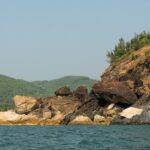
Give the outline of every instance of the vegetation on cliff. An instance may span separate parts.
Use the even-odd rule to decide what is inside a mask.
[[[131,54],[134,51],[136,51],[145,46],[150,44],[150,33],[148,33],[144,31],[145,32],[143,32],[139,34],[135,34],[135,35],[131,40],[127,42],[122,38],[120,39],[118,43],[115,47],[113,51],[108,52],[107,56],[109,60],[110,63],[112,63],[123,57],[125,55]]]
[[[127,44],[122,38],[119,43],[116,47],[114,51],[109,53],[107,58],[110,58],[110,66],[109,66],[101,77],[101,82],[98,84],[94,86],[96,94],[97,94],[105,99],[105,100],[115,102],[115,100],[119,101],[120,94],[124,94],[122,96],[127,100],[127,96],[129,96],[136,95],[132,98],[129,98],[130,105],[127,106],[120,104],[124,107],[125,106],[126,108],[113,119],[113,123],[120,124],[150,124],[150,112],[149,114],[150,106],[150,34],[145,32],[143,32],[138,35],[136,35],[129,43],[128,41],[128,45],[130,45],[130,50],[127,46]],[[118,85],[120,84],[125,86],[124,89],[119,87],[119,85],[117,88],[117,83]],[[136,96],[136,98],[134,102],[130,101]],[[121,98],[120,101],[122,103],[123,102]],[[129,92],[127,90],[127,89],[131,91]],[[131,95],[129,93],[133,93]]]

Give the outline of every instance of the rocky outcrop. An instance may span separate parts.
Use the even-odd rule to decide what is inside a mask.
[[[150,95],[149,97],[150,91],[150,46],[145,46],[139,50],[132,52],[131,55],[127,55],[123,57],[123,58],[112,64],[111,64],[102,76],[101,81],[93,86],[93,90],[95,90],[95,95],[103,98],[108,101],[112,101],[116,105],[118,101],[122,103],[126,103],[129,104],[124,107],[120,106],[123,108],[122,112],[118,112],[118,113],[114,118],[112,122],[112,123],[117,124],[150,124]],[[117,86],[120,84],[124,84],[123,87]],[[114,88],[112,83],[117,83],[118,85],[114,84]],[[120,95],[123,99],[120,100]],[[102,85],[104,84],[102,83],[108,83],[106,84]]]
[[[150,93],[150,66],[150,46],[146,46],[138,50],[133,52],[129,55],[126,56],[114,63],[110,65],[103,75],[102,74],[101,81],[108,82],[116,81],[123,82],[121,81],[128,83],[128,87],[137,94],[137,95],[139,99],[142,95]]]

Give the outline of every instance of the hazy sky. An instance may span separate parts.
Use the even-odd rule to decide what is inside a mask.
[[[130,39],[136,33],[138,33],[144,30],[150,31],[150,0],[75,0],[0,0],[0,74],[2,74],[31,81],[34,80],[48,80],[58,78],[67,75],[80,75],[87,76],[98,79],[100,75],[107,67],[106,56],[107,51],[112,50],[120,37],[124,37],[126,39]]]

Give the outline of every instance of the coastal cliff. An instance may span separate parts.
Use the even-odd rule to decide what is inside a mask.
[[[150,124],[150,68],[150,33],[144,32],[137,34],[129,41],[126,43],[122,37],[119,42],[115,47],[113,51],[107,53],[110,63],[110,65],[102,76],[99,84],[95,84],[96,87],[101,87],[96,90],[98,95],[108,101],[112,101],[116,105],[121,104],[122,107],[124,107],[123,111],[117,115],[113,120],[112,123],[117,124]]]
[[[150,46],[145,46],[140,49],[131,53],[130,55],[125,56],[121,59],[114,63],[112,63],[102,76],[102,78],[101,82],[107,82],[111,84],[115,82],[118,84],[124,84],[126,85],[126,89],[130,89],[130,90],[134,96],[133,98],[129,98],[130,104],[124,111],[119,114],[118,115],[113,121],[113,123],[119,124],[150,124],[150,110],[149,112],[150,106]],[[131,96],[131,92],[126,92],[126,96]],[[126,91],[124,90],[122,91],[120,87],[118,93],[121,93]]]

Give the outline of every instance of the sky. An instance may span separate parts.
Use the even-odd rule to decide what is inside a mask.
[[[62,77],[68,75],[72,75],[87,76],[94,79],[99,79],[101,75],[108,66],[106,55],[108,51],[112,50],[122,36],[126,41],[133,37],[135,33],[139,33],[145,31],[150,32],[150,0],[144,0],[133,1],[129,0],[55,0],[0,0],[0,74],[7,75],[18,79],[22,79],[30,81],[41,80],[50,80]]]

